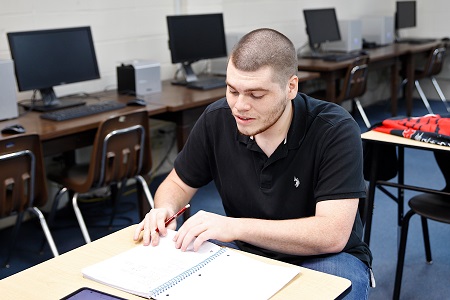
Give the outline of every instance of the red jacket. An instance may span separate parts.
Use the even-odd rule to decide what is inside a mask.
[[[429,143],[442,145],[446,146],[450,146],[450,118],[444,118],[439,115],[426,115],[422,117],[413,117],[398,119],[386,119],[381,124],[373,129],[373,130],[416,140]]]

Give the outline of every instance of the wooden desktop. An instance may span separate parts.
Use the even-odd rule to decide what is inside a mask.
[[[0,280],[0,288],[3,299],[59,299],[82,287],[89,287],[127,299],[142,299],[142,298],[87,279],[83,278],[81,270],[86,267],[127,250],[137,245],[132,239],[134,225],[121,230],[44,262],[28,269]],[[301,267],[301,272],[289,283],[275,295],[271,299],[321,299],[335,299],[350,287],[351,282],[347,279]],[[245,253],[271,264],[285,264],[278,261]],[[190,295],[186,295],[186,299],[195,299],[195,291]]]
[[[71,120],[58,122],[42,119],[39,112],[29,111],[22,112],[18,118],[7,120],[0,122],[0,128],[14,124],[20,124],[26,129],[26,133],[35,133],[39,135],[43,146],[44,156],[50,156],[86,146],[91,145],[97,128],[101,120],[108,117],[108,116],[143,108],[130,106],[117,110]],[[150,104],[146,108],[150,116],[166,112],[165,106]],[[1,134],[0,138],[8,137],[10,135]],[[99,101],[91,99],[87,102]]]
[[[397,95],[399,91],[399,71],[402,71],[408,80],[405,88],[406,110],[409,117],[412,112],[412,97],[414,86],[414,73],[416,60],[437,45],[441,43],[440,41],[423,44],[415,44],[397,43],[373,49],[367,50],[370,59],[369,66],[369,70],[384,68],[390,68],[390,90],[391,112],[392,116],[397,116]],[[331,62],[318,59],[309,59],[301,58],[299,61],[299,70],[320,73],[320,78],[324,80],[326,84],[326,100],[334,103],[337,96],[337,80],[341,79],[345,76],[345,72],[351,60],[336,62]]]

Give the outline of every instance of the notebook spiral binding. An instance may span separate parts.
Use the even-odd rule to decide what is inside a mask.
[[[170,280],[163,284],[150,291],[150,298],[154,298],[171,288],[185,279],[195,273],[216,258],[228,250],[225,248],[221,248],[221,249],[211,256],[206,259],[195,266],[191,268],[176,276]]]

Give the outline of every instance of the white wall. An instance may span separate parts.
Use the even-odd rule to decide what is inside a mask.
[[[291,38],[297,48],[307,42],[302,10],[308,8],[335,7],[339,19],[351,19],[373,14],[388,15],[394,14],[395,0],[319,0],[313,1],[295,0],[128,0],[38,0],[0,0],[0,58],[11,58],[6,37],[6,32],[91,25],[102,79],[55,88],[58,95],[80,92],[91,92],[114,88],[116,84],[115,66],[120,62],[136,58],[156,60],[161,63],[162,80],[171,78],[174,74],[176,66],[172,65],[167,43],[166,15],[178,13],[202,13],[223,12],[226,31],[242,33],[260,27],[270,27],[279,30]],[[440,37],[450,35],[448,27],[450,21],[445,14],[450,5],[448,0],[417,0],[419,11],[418,18],[419,28],[408,31],[407,34]],[[19,93],[19,100],[31,97],[29,92]]]

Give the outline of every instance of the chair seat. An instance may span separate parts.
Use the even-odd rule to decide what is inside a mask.
[[[419,195],[412,197],[409,202],[409,206],[419,215],[423,216],[429,219],[445,223],[450,223],[450,196],[441,195],[437,194],[419,194]]]
[[[426,74],[423,69],[419,69],[415,70],[414,74],[414,78],[415,80],[419,80],[430,77],[430,75]]]
[[[66,187],[71,190],[75,190],[79,193],[86,193],[91,190],[91,186],[86,185],[86,181],[88,180],[88,174],[89,164],[81,164],[79,165],[75,165],[69,168],[64,168],[60,166],[54,166],[52,165],[48,166],[48,172],[47,176],[50,180],[58,183]]]

